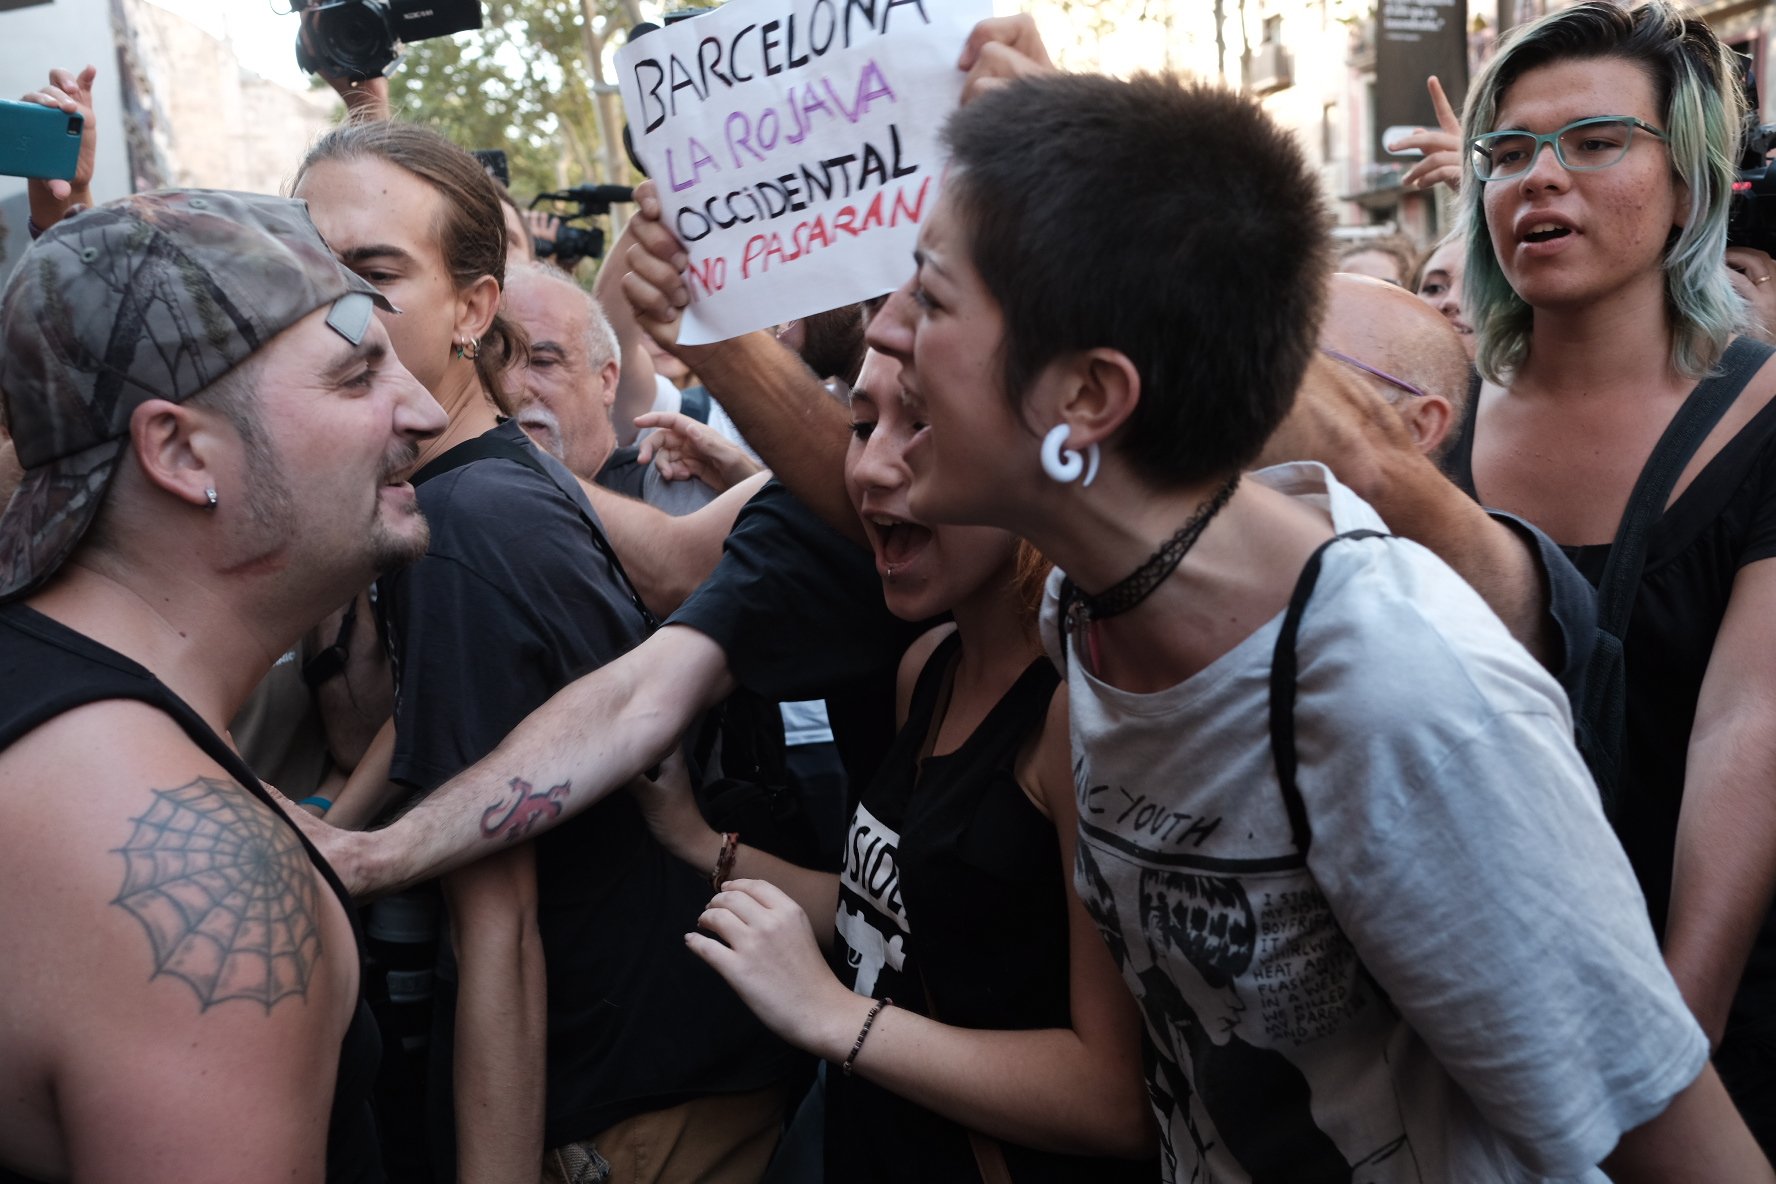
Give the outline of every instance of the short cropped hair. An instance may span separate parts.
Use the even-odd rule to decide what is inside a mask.
[[[1125,81],[1094,75],[1047,75],[999,87],[952,115],[945,136],[952,153],[949,192],[968,227],[974,265],[1003,312],[1002,379],[1013,408],[1046,364],[1067,353],[1105,347],[1127,355],[1141,378],[1140,402],[1112,445],[1144,479],[1166,488],[1227,475],[1248,465],[1289,410],[1316,339],[1328,265],[1328,233],[1319,188],[1295,142],[1250,99],[1223,88],[1152,75]]]
[[[1492,131],[1505,93],[1525,72],[1554,62],[1617,58],[1641,66],[1653,80],[1675,178],[1689,187],[1689,216],[1665,251],[1666,303],[1672,324],[1674,369],[1695,380],[1712,371],[1733,334],[1743,327],[1746,314],[1723,268],[1729,206],[1745,104],[1732,57],[1703,19],[1688,17],[1666,0],[1656,0],[1631,10],[1610,0],[1589,0],[1536,21],[1510,34],[1470,88],[1463,121],[1463,141]],[[1532,310],[1510,286],[1495,255],[1483,209],[1483,185],[1474,178],[1471,154],[1464,154],[1461,196],[1469,226],[1463,311],[1478,336],[1477,367],[1487,379],[1499,383],[1528,356]]]
[[[586,345],[590,369],[597,371],[612,361],[621,362],[618,341],[607,315],[596,297],[559,268],[538,262],[522,261],[510,265],[508,283],[519,277],[554,286],[562,300],[583,302],[587,312],[587,334]]]

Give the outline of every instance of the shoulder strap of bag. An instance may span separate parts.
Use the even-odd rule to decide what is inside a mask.
[[[1662,514],[1677,480],[1700,445],[1772,352],[1770,347],[1742,336],[1730,345],[1722,359],[1720,371],[1698,383],[1659,439],[1636,481],[1610,549],[1597,592],[1598,621],[1578,703],[1574,703],[1575,727],[1581,750],[1597,784],[1606,816],[1615,816],[1621,750],[1626,728],[1625,641],[1644,568],[1649,533]]]
[[[1741,335],[1724,353],[1719,372],[1701,381],[1684,402],[1654,448],[1635,485],[1613,541],[1599,589],[1598,625],[1620,639],[1625,638],[1645,558],[1647,537],[1653,524],[1661,516],[1675,483],[1697,449],[1773,351],[1771,347]]]
[[[483,459],[500,458],[520,464],[542,475],[566,495],[589,529],[594,543],[614,571],[628,598],[643,620],[645,630],[650,633],[659,627],[660,621],[645,604],[592,511],[584,491],[574,481],[571,488],[564,483],[527,448],[512,441],[488,434],[484,434],[454,447],[419,470],[410,480],[416,487],[453,470]]]
[[[1305,857],[1311,840],[1311,828],[1296,779],[1298,756],[1296,748],[1294,711],[1298,692],[1298,659],[1296,644],[1302,615],[1317,583],[1326,549],[1342,540],[1389,537],[1378,531],[1363,529],[1340,534],[1320,545],[1310,556],[1297,581],[1282,622],[1274,650],[1270,679],[1270,739],[1279,784],[1290,821],[1295,848]]]

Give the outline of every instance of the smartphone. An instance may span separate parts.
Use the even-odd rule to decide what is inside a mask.
[[[1422,149],[1412,148],[1396,151],[1386,147],[1401,139],[1423,129],[1416,125],[1396,125],[1385,128],[1380,141],[1390,156],[1407,157],[1419,157],[1423,155]]]
[[[32,103],[0,99],[0,174],[43,179],[72,179],[76,173],[83,125],[83,116]]]

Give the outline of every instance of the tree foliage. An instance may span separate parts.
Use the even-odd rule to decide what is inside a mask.
[[[391,80],[391,101],[398,115],[432,126],[466,148],[502,148],[508,155],[514,193],[524,197],[546,190],[584,183],[631,183],[637,179],[621,148],[622,113],[609,60],[636,22],[661,19],[657,0],[484,0],[484,29],[412,44]],[[669,8],[709,7],[707,0],[669,4]]]

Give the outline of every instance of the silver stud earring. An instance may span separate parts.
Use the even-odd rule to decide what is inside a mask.
[[[205,489],[205,494],[207,501],[207,508],[212,510],[216,508],[218,503],[218,494],[214,487]]]

